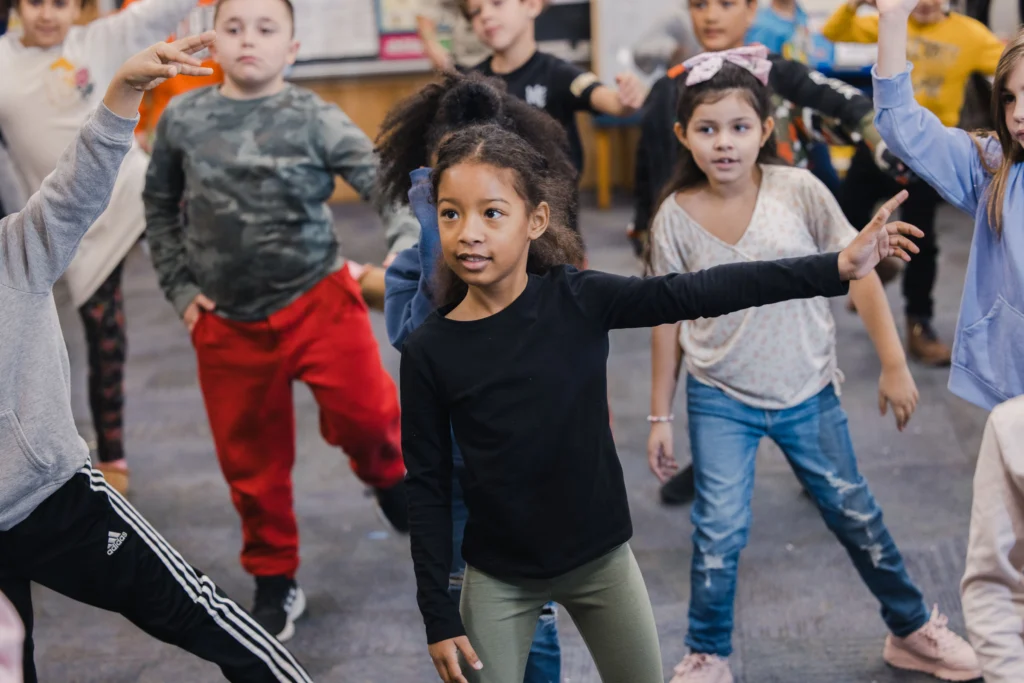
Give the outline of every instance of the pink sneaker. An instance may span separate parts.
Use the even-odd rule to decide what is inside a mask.
[[[976,656],[968,642],[947,628],[947,617],[940,614],[937,605],[933,609],[930,620],[921,628],[904,638],[899,638],[890,634],[886,640],[883,653],[883,660],[894,668],[923,672],[945,681],[970,681],[981,678],[982,672]]]
[[[699,653],[690,653],[674,669],[675,674],[670,683],[733,683],[734,679],[729,668],[727,659],[715,655]]]

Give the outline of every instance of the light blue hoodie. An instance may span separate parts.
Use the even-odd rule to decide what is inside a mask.
[[[875,125],[890,150],[953,205],[975,217],[975,227],[954,343],[949,388],[953,393],[987,410],[1006,400],[1024,394],[1024,164],[1018,163],[1010,171],[1003,209],[1002,234],[998,237],[990,226],[986,212],[986,192],[992,179],[982,164],[975,142],[966,131],[945,127],[935,115],[915,102],[909,69],[893,78],[880,78],[873,69]],[[997,139],[987,138],[981,144],[988,161],[995,167],[1001,158],[1001,149]]]
[[[385,273],[385,322],[390,343],[400,351],[406,337],[421,324],[435,308],[429,290],[435,264],[439,255],[440,243],[436,211],[431,201],[430,168],[421,168],[411,172],[412,185],[409,192],[409,205],[421,225],[420,238],[417,246],[400,251]]]

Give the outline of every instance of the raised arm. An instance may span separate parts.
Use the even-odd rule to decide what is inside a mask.
[[[619,276],[593,271],[574,273],[570,280],[584,309],[599,318],[606,329],[650,327],[700,318],[717,317],[736,311],[792,299],[844,295],[849,288],[840,278],[837,253],[774,261],[755,261],[722,265],[692,273],[678,273],[644,279]]]
[[[407,470],[406,484],[408,497],[411,549],[417,585],[417,601],[425,623],[428,645],[465,635],[457,605],[448,592],[448,582],[452,553],[452,519],[451,515],[452,451],[449,413],[441,397],[428,361],[419,346],[410,345],[403,351],[400,368],[403,453]]]
[[[878,40],[879,20],[876,15],[858,16],[857,12],[860,6],[867,3],[862,0],[849,0],[839,6],[822,28],[822,35],[827,39],[833,42],[873,43]]]
[[[129,59],[118,71],[108,87],[102,104],[82,128],[75,141],[63,154],[54,172],[45,178],[39,191],[29,199],[24,210],[0,221],[0,280],[7,286],[33,292],[47,292],[66,268],[86,231],[106,207],[124,156],[131,147],[138,109],[144,91],[180,73],[205,74],[210,70],[198,68],[199,62],[188,55],[213,43],[213,32],[171,45],[162,44],[154,45]]]
[[[769,83],[773,90],[783,98],[800,107],[811,109],[825,116],[837,119],[849,130],[860,130],[865,124],[869,126],[873,112],[872,101],[858,89],[840,80],[828,77],[821,73],[811,69],[802,63],[773,56]]]
[[[914,96],[906,55],[908,18],[913,4],[911,0],[879,0],[879,48],[878,63],[873,69],[873,86],[876,115],[875,124],[882,138],[892,153],[941,194],[949,202],[967,213],[974,214],[989,179],[976,143],[968,133],[960,129],[945,127],[934,114],[917,103]],[[989,138],[981,146],[986,155],[1000,156],[998,141]]]
[[[1024,668],[1024,587],[1019,569],[1024,563],[1021,544],[1020,520],[1024,519],[1024,460],[1021,456],[1020,444],[1024,441],[1024,399],[1018,398],[996,407],[990,416],[984,432],[976,469],[966,568],[961,587],[964,615],[968,635],[982,666],[986,683],[1018,683]]]
[[[65,150],[54,172],[45,178],[38,192],[31,196],[24,209],[0,220],[0,278],[5,286],[26,291],[43,293],[50,290],[69,264],[85,232],[106,208],[123,158],[130,149],[137,120],[117,116],[105,105],[101,105],[79,132],[74,142]]]
[[[584,314],[598,321],[606,329],[656,326],[692,319],[714,317],[745,309],[793,299],[838,296],[848,292],[847,281],[862,278],[870,274],[881,259],[895,254],[908,261],[910,253],[917,253],[917,248],[905,235],[923,236],[919,229],[902,222],[887,223],[890,216],[909,195],[904,191],[885,203],[875,216],[841,252],[772,261],[752,261],[722,265],[693,273],[673,274],[646,279],[622,277],[594,271],[570,272],[567,280]]]
[[[339,108],[333,104],[321,103],[318,113],[319,142],[329,168],[341,177],[358,192],[362,199],[376,206],[384,224],[389,253],[395,253],[413,246],[419,241],[419,224],[406,207],[381,205],[376,196],[376,180],[379,163],[370,138]]]
[[[394,347],[400,350],[406,337],[422,323],[435,307],[431,295],[430,287],[439,251],[439,238],[436,211],[430,200],[429,169],[419,169],[412,173],[413,183],[409,193],[410,207],[420,223],[420,240],[418,246],[401,251],[385,273],[385,318],[389,340]]]

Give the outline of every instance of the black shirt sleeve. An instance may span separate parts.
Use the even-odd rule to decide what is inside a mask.
[[[785,59],[777,55],[770,56],[772,63],[769,84],[778,95],[800,107],[805,107],[842,121],[843,125],[855,130],[865,116],[873,111],[872,101],[856,88],[840,80],[827,77],[799,62]]]
[[[570,111],[594,111],[591,102],[591,95],[596,88],[602,85],[597,75],[592,72],[586,71],[568,62],[556,58],[551,61],[551,89],[547,97],[555,97],[566,103],[566,109]]]
[[[409,514],[411,549],[417,586],[417,601],[425,623],[428,644],[460,636],[465,634],[457,605],[449,594],[448,588],[452,557],[452,449],[449,412],[428,362],[414,334],[406,341],[401,358],[400,374],[402,425],[402,445],[407,474],[406,482]]]
[[[717,317],[736,311],[794,299],[840,296],[848,292],[848,283],[839,280],[838,252],[772,261],[757,261],[727,264],[692,273],[679,273],[649,278],[625,277],[594,271],[568,272],[568,280],[578,303],[586,315],[597,320],[606,329],[650,327],[692,319]]]

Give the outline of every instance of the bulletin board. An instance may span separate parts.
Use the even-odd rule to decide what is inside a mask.
[[[297,61],[329,60],[376,57],[379,51],[379,37],[376,13],[375,0],[294,0],[296,38],[301,43]]]

